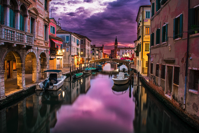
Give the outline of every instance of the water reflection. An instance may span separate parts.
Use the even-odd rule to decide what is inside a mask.
[[[30,96],[19,102],[0,110],[0,133],[10,133],[49,132],[55,133],[60,132],[67,132],[72,133],[76,132],[91,133],[113,133],[166,133],[197,133],[192,128],[183,122],[165,106],[160,102],[145,88],[144,88],[140,82],[139,84],[135,74],[129,84],[122,86],[115,86],[112,80],[112,75],[99,74],[86,77],[76,80],[72,80],[69,78],[64,82],[64,86],[58,91],[38,92]],[[121,95],[115,95],[114,92],[125,92]]]

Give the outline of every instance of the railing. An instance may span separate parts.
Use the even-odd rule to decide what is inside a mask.
[[[24,45],[24,44],[29,45],[33,45],[34,43],[34,39],[33,34],[28,33],[23,31],[21,31],[17,29],[13,28],[3,25],[1,25],[0,28],[0,35],[1,33],[0,38],[1,40],[8,41],[11,43],[18,43]]]

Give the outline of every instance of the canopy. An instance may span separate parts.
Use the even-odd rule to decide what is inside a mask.
[[[52,39],[51,39],[56,45],[60,45],[64,43],[63,42],[58,40]]]
[[[128,70],[128,69],[125,65],[121,65],[120,68],[121,72],[124,68],[127,72]]]
[[[60,70],[47,70],[43,72],[57,72],[55,73],[63,72]]]

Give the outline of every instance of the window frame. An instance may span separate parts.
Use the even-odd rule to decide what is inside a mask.
[[[150,17],[151,13],[150,14],[151,11],[150,10],[146,10],[145,13],[145,17],[146,19],[150,19],[151,15]],[[147,14],[148,12],[149,14],[148,15],[150,16],[147,16]]]
[[[145,43],[145,52],[149,52],[150,50],[150,43]],[[146,48],[146,44],[148,44],[148,51]]]

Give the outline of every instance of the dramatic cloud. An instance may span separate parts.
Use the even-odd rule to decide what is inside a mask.
[[[150,4],[150,0],[52,0],[50,8],[52,9],[51,15],[58,21],[58,18],[62,18],[60,22],[63,29],[73,32],[79,33],[83,35],[87,36],[92,40],[92,44],[95,44],[99,46],[103,44],[105,45],[106,51],[113,48],[114,40],[117,35],[118,41],[120,46],[133,46],[134,42],[136,39],[137,26],[136,22],[136,18],[139,6],[144,5]]]

